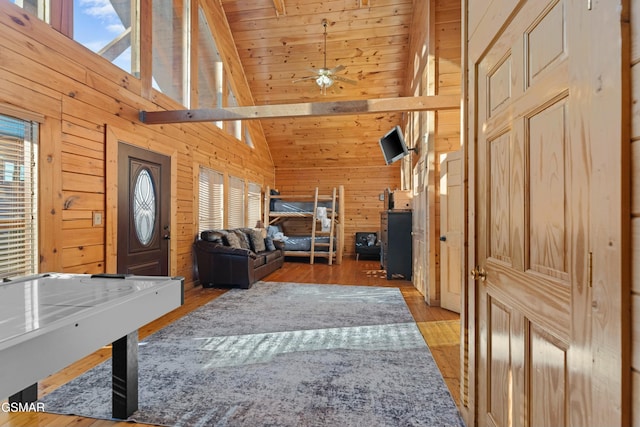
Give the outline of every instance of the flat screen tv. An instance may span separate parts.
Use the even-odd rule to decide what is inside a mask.
[[[379,142],[386,164],[388,165],[408,155],[409,151],[406,145],[400,126],[395,126],[380,139]]]

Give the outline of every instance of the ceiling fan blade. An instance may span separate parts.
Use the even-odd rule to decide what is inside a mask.
[[[334,74],[345,69],[346,67],[343,65],[339,65],[335,67],[329,70],[328,69],[329,73]]]
[[[353,84],[353,85],[357,84],[357,81],[340,76],[336,75],[332,75],[331,78],[337,81],[340,81],[346,83]]]
[[[313,80],[317,79],[318,76],[306,76],[308,77],[303,77],[296,79],[293,80],[293,83],[300,82],[300,81]]]

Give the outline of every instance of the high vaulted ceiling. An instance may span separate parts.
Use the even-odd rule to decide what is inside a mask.
[[[255,105],[285,104],[402,97],[407,77],[410,32],[414,0],[221,0]],[[377,139],[394,125],[400,123],[400,113],[370,115],[273,119],[261,121],[276,167],[285,167],[293,162],[300,167],[315,167],[339,164],[339,160],[359,159],[364,164],[382,164]],[[313,75],[315,69],[323,67],[324,56],[323,19],[327,19],[327,69],[342,65],[346,67],[337,75],[356,81],[354,85],[338,81],[323,94],[313,79],[293,83],[294,80]]]
[[[223,5],[256,105],[333,100],[356,99],[400,96],[405,76],[413,0],[221,0]],[[327,68],[343,65],[347,67],[337,75],[357,81],[355,85],[339,82],[327,90],[327,96],[322,95],[313,80],[291,83],[296,79],[314,74],[312,69],[323,67],[323,19],[327,19]],[[283,5],[284,13],[277,12],[277,5]]]

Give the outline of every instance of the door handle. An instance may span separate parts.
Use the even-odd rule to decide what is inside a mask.
[[[475,280],[480,280],[483,282],[487,279],[487,274],[485,270],[479,266],[476,266],[475,268],[471,270],[471,277]]]
[[[166,240],[170,240],[170,235],[169,226],[164,226],[163,228],[165,232],[164,236],[163,234],[163,239]]]
[[[440,236],[439,240],[443,242],[446,242],[447,238],[444,234],[443,236]]]

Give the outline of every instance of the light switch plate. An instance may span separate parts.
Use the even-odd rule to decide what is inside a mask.
[[[94,211],[93,214],[93,226],[98,226],[102,225],[102,212],[96,211]]]

